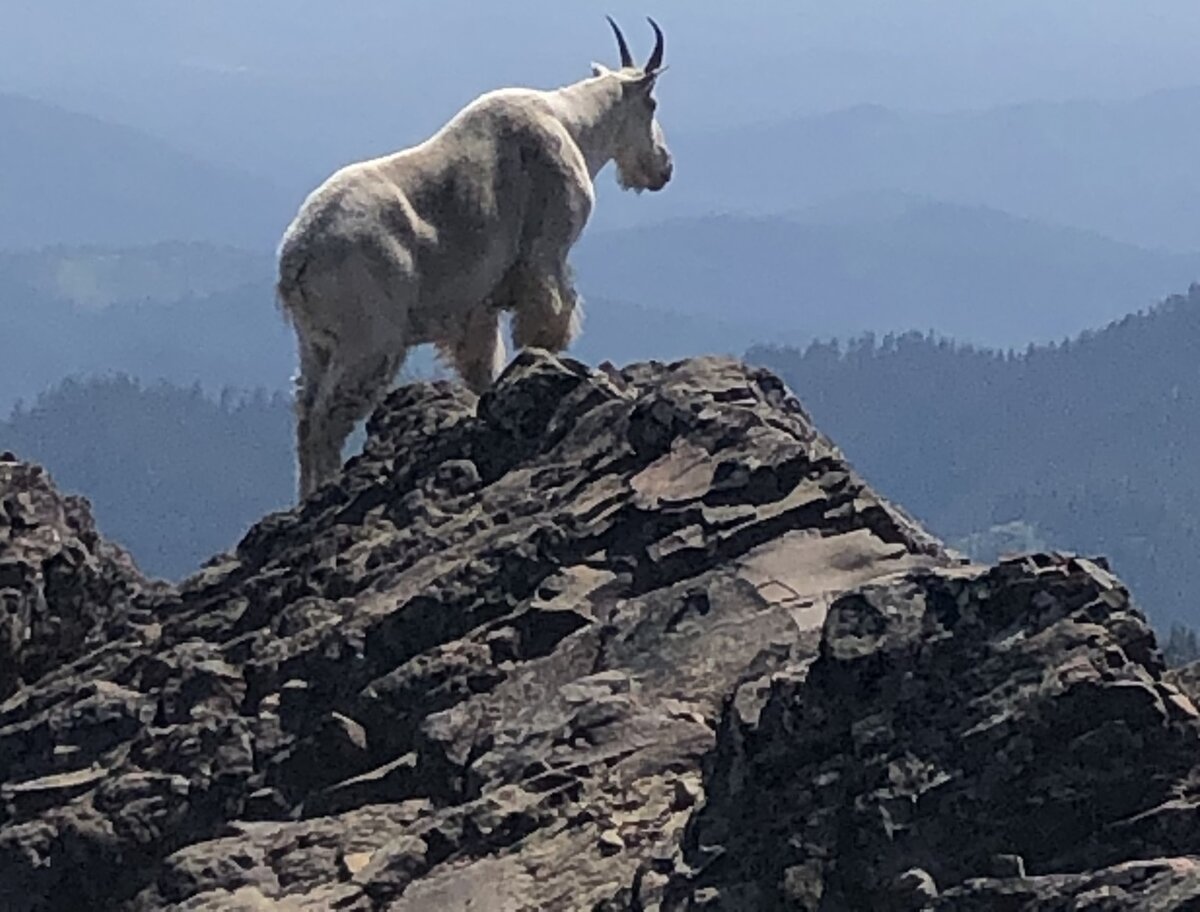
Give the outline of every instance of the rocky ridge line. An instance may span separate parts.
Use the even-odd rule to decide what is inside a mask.
[[[124,588],[84,606],[90,633],[59,667],[42,667],[0,705],[0,908],[23,910],[575,910],[948,908],[1050,908],[1044,897],[1097,895],[1101,884],[1118,883],[1133,908],[1189,890],[1196,717],[1186,673],[1172,683],[1128,594],[1098,563],[1048,555],[991,568],[968,567],[863,483],[774,375],[718,358],[593,371],[572,360],[525,351],[481,400],[450,383],[418,384],[396,390],[370,420],[367,446],[338,479],[297,509],[265,518],[236,547],[177,588],[149,584],[116,558]],[[1033,805],[1060,829],[1033,838],[1019,828]],[[0,497],[19,496],[29,483],[29,468],[7,475]],[[1146,787],[1119,799],[1121,768]],[[1104,838],[1115,827],[1127,837],[1114,848]]]

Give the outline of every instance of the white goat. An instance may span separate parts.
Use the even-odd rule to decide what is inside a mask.
[[[337,472],[342,447],[352,428],[382,400],[411,346],[433,342],[471,390],[483,392],[507,361],[498,323],[501,310],[513,312],[513,345],[562,351],[579,331],[581,307],[566,261],[594,206],[593,178],[612,159],[622,188],[658,191],[670,180],[673,164],[654,111],[653,86],[662,69],[663,36],[652,19],[656,45],[643,68],[635,65],[620,30],[610,17],[622,61],[618,71],[593,63],[591,77],[554,90],[507,88],[486,93],[469,104],[430,138],[414,147],[342,168],[308,196],[280,243],[277,291],[281,308],[297,333],[300,371],[295,379],[300,498],[304,498]]]

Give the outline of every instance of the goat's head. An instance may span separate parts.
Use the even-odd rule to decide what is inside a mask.
[[[653,19],[648,19],[656,37],[655,47],[644,66],[638,67],[634,62],[624,37],[612,17],[606,17],[617,39],[621,63],[621,69],[613,71],[593,63],[593,73],[598,76],[611,75],[620,80],[621,94],[619,123],[614,152],[618,182],[624,189],[659,191],[666,185],[672,176],[673,162],[663,131],[655,116],[657,104],[653,91],[658,76],[662,72],[663,34]]]

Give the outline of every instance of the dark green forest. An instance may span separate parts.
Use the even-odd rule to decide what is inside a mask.
[[[749,351],[747,359],[778,372],[861,472],[884,494],[897,501],[945,539],[981,545],[1019,530],[1039,544],[1107,556],[1159,624],[1194,619],[1196,607],[1188,570],[1200,564],[1200,289],[1194,283],[1187,293],[1071,340],[1014,353],[982,350],[917,333],[812,344],[803,350],[762,346]]]
[[[207,558],[234,545],[247,528],[267,512],[290,505],[293,495],[291,406],[283,394],[227,392],[215,400],[197,386],[186,388],[163,383],[147,386],[125,375],[87,380],[68,379],[39,397],[32,406],[18,406],[0,428],[0,448],[45,465],[60,488],[89,497],[101,531],[127,547],[145,572],[174,579],[192,572]]]

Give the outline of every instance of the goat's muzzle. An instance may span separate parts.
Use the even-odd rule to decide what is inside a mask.
[[[660,169],[657,178],[647,185],[647,189],[653,192],[661,190],[668,184],[673,175],[673,162],[668,161],[664,167]]]

